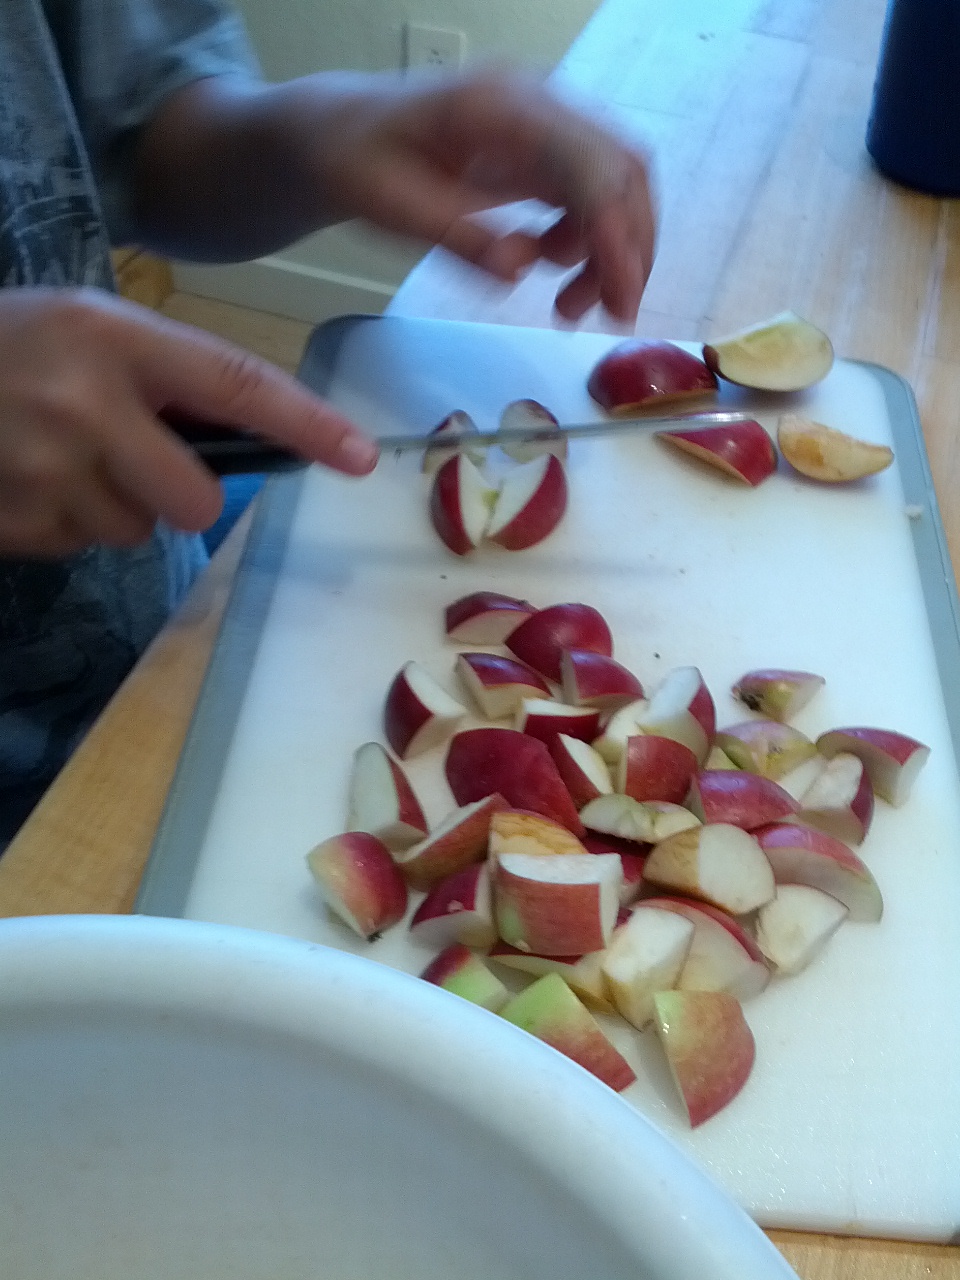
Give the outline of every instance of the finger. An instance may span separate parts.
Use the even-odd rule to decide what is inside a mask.
[[[559,266],[574,267],[588,257],[588,247],[582,234],[581,220],[566,212],[545,232],[539,238],[540,255]]]
[[[116,492],[108,481],[104,480],[75,494],[69,504],[69,513],[76,528],[86,531],[90,541],[106,546],[128,548],[145,544],[152,537],[157,519],[147,510]]]
[[[572,321],[578,320],[600,300],[600,285],[595,264],[589,260],[578,273],[559,290],[555,303],[556,310],[565,319]]]

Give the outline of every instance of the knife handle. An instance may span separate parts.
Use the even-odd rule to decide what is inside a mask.
[[[157,416],[188,445],[214,474],[221,478],[229,475],[283,472],[301,469],[309,464],[294,454],[240,427],[232,427],[192,418],[181,413],[165,410]]]

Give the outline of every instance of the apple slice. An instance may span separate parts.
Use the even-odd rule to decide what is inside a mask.
[[[385,844],[368,832],[348,832],[327,839],[313,848],[307,856],[307,863],[329,909],[359,936],[371,941],[404,917],[408,899],[407,885]]]
[[[788,722],[805,707],[825,684],[824,678],[813,673],[791,670],[770,668],[752,670],[744,674],[731,688],[731,695],[750,709],[769,719],[781,722]]]
[[[550,696],[550,687],[541,675],[516,659],[502,655],[486,653],[462,652],[456,658],[456,669],[461,682],[482,714],[493,720],[514,715],[526,697]]]
[[[551,973],[539,979],[505,1005],[500,1011],[500,1016],[538,1038],[576,1062],[616,1091],[624,1089],[636,1079],[634,1071],[607,1038],[589,1011],[557,973]]]
[[[670,738],[688,747],[694,754],[700,764],[704,763],[713,742],[716,724],[714,702],[698,668],[690,666],[672,669],[666,676],[651,698],[647,707],[636,718],[641,732]]]
[[[815,782],[826,766],[827,762],[825,757],[817,753],[793,768],[777,780],[777,785],[795,800],[799,805],[803,796]]]
[[[411,938],[419,944],[433,949],[445,947],[455,942],[485,950],[496,941],[496,931],[493,923],[492,898],[488,864],[475,863],[446,878],[430,889],[416,910],[410,922]]]
[[[457,555],[466,555],[481,542],[491,516],[491,501],[493,492],[482,474],[465,454],[459,453],[441,465],[435,475],[430,498],[430,517],[437,534],[449,549]]]
[[[457,723],[467,714],[466,709],[441,687],[421,665],[410,660],[394,678],[387,695],[384,711],[384,730],[389,744],[401,759],[421,754],[442,742],[452,733]]]
[[[635,908],[626,924],[615,931],[602,964],[602,971],[615,1007],[625,1019],[642,1031],[654,1017],[654,993],[673,987],[679,976],[691,946],[695,926],[680,915],[641,904]]]
[[[798,824],[781,823],[758,829],[753,834],[768,859],[777,884],[805,884],[818,889],[837,899],[848,908],[850,921],[875,923],[881,919],[883,907],[881,892],[869,869],[855,853],[841,841],[816,829]]]
[[[451,603],[445,610],[445,628],[447,639],[457,644],[499,646],[518,625],[536,612],[535,608],[527,601],[492,591],[478,591],[462,597]]]
[[[588,833],[583,838],[582,843],[587,852],[593,854],[615,854],[620,858],[623,877],[618,895],[622,907],[628,907],[637,901],[644,889],[643,869],[649,846],[607,835]]]
[[[481,465],[485,456],[485,449],[480,443],[482,438],[476,424],[470,415],[463,411],[457,410],[446,416],[430,433],[431,442],[423,452],[421,467],[422,473],[432,475],[449,459],[462,452],[477,466]],[[457,444],[446,443],[449,437],[460,437],[467,434],[477,437],[477,443],[462,441]]]
[[[355,831],[365,831],[376,836],[392,849],[403,849],[427,835],[427,823],[421,807],[403,770],[378,742],[367,742],[355,751],[348,791],[348,829]]]
[[[578,810],[597,797],[612,793],[613,787],[609,769],[605,761],[591,745],[573,736],[561,733],[552,737],[547,745],[562,780]]]
[[[721,748],[713,745],[703,766],[707,770],[733,770],[738,768]]]
[[[583,855],[586,851],[582,843],[565,826],[539,813],[507,807],[495,812],[491,819],[488,846],[488,856],[494,860],[505,853],[517,853],[544,856],[569,855]]]
[[[590,373],[587,388],[593,399],[608,412],[624,414],[651,406],[715,395],[718,381],[704,361],[671,342],[641,339],[631,339],[615,346],[601,358]]]
[[[500,414],[499,430],[524,430],[537,433],[550,432],[548,436],[529,441],[516,440],[502,442],[501,447],[508,456],[521,463],[530,461],[544,454],[554,454],[562,463],[568,455],[567,437],[554,429],[558,427],[558,419],[541,403],[532,399],[521,399],[509,403]]]
[[[755,487],[777,470],[777,454],[772,440],[760,423],[749,419],[714,426],[656,432],[657,438],[743,483]]]
[[[514,655],[552,681],[559,684],[562,679],[562,655],[565,650],[585,650],[611,656],[614,648],[609,627],[600,613],[589,605],[572,602],[553,605],[539,611],[519,625],[507,638],[506,646]]]
[[[628,737],[618,765],[616,786],[618,791],[639,801],[665,801],[676,804],[684,803],[697,768],[697,758],[689,747],[670,738],[655,735],[639,734]]]
[[[604,713],[612,712],[627,704],[643,698],[644,690],[638,678],[610,656],[587,650],[565,650],[561,657],[561,682],[564,701],[571,705],[593,707]]]
[[[736,915],[744,915],[771,900],[775,892],[774,874],[758,840],[738,827],[728,824],[711,824],[682,831],[655,845],[646,861],[643,875],[648,883],[686,893]]]
[[[580,955],[606,947],[614,928],[620,905],[618,895],[622,873],[620,859],[614,855],[558,855],[550,857],[503,852],[492,869],[495,920],[500,938],[520,950],[538,954],[559,956]]]
[[[598,735],[600,714],[595,708],[573,706],[541,698],[523,698],[517,710],[515,724],[516,729],[548,744],[559,734],[581,739],[584,743],[589,743]]]
[[[759,775],[735,769],[702,770],[692,781],[686,803],[695,815],[705,824],[726,823],[748,830],[795,815],[800,807],[799,803],[776,783]]]
[[[502,482],[491,510],[485,532],[487,539],[511,551],[523,550],[545,539],[559,523],[565,512],[568,500],[568,488],[563,464],[549,453],[517,466]]]
[[[812,826],[849,844],[861,844],[869,828],[874,814],[874,794],[869,775],[862,761],[856,756],[841,752],[828,761],[817,777],[801,798],[797,820],[807,825]]]
[[[646,710],[649,704],[645,697],[624,705],[613,713],[600,735],[593,743],[594,748],[609,765],[617,766],[626,748],[626,744],[630,737],[640,734],[639,718]]]
[[[499,1011],[509,1000],[510,993],[504,984],[491,971],[482,960],[467,947],[458,943],[454,943],[441,952],[424,970],[420,976],[426,981],[436,985],[447,991],[493,1012]]]
[[[784,457],[791,467],[808,478],[827,483],[843,483],[857,480],[884,470],[892,464],[894,457],[892,449],[887,446],[869,443],[819,423],[805,419],[797,415],[783,415],[778,419],[777,440]]]
[[[766,320],[742,329],[703,347],[703,358],[709,369],[727,381],[754,389],[774,391],[792,391],[804,389],[823,379],[833,366],[834,353],[830,340],[820,329],[790,311],[784,311]]]
[[[737,1096],[749,1077],[755,1058],[755,1041],[737,1000],[726,992],[674,991],[658,992],[654,998],[656,1028],[674,1080],[685,1106],[691,1127],[697,1127],[719,1112]]]
[[[916,778],[930,754],[930,749],[918,741],[900,733],[876,728],[859,726],[834,729],[821,735],[816,742],[817,750],[829,759],[841,752],[856,755],[863,763],[869,775],[875,794],[896,807],[902,806],[908,799]]]
[[[777,972],[786,975],[796,974],[809,965],[848,916],[848,909],[835,898],[815,888],[801,884],[785,884],[778,887],[776,897],[759,910],[757,918],[757,943]]]
[[[817,746],[797,729],[774,720],[755,720],[731,725],[716,733],[715,742],[739,768],[775,781],[780,780],[806,761],[817,756]]]
[[[560,823],[578,836],[582,835],[584,826],[545,743],[512,729],[490,727],[461,731],[451,739],[445,762],[445,776],[457,803],[462,805],[499,792],[511,807],[540,813]]]
[[[498,809],[506,807],[506,802],[500,794],[489,794],[483,798],[460,807],[449,814],[421,842],[395,854],[395,860],[411,887],[418,890],[427,890],[454,873],[486,858],[491,820]]]
[[[657,843],[674,834],[700,825],[699,819],[685,807],[668,802],[656,801],[641,802],[621,793],[614,793],[593,800],[581,810],[580,817],[585,826],[593,831],[643,843]]]
[[[613,1014],[617,1012],[607,993],[607,989],[602,970],[602,962],[607,953],[605,949],[580,956],[556,957],[539,956],[524,952],[498,940],[492,946],[488,958],[516,972],[521,972],[540,977],[553,973],[558,974],[587,1006],[599,1012]]]
[[[762,952],[740,923],[727,913],[705,903],[678,898],[657,896],[644,899],[642,905],[680,914],[694,925],[694,933],[689,953],[676,984],[679,990],[725,991],[742,1001],[758,995],[768,985],[771,974]]]

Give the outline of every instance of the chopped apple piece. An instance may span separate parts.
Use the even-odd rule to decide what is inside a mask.
[[[814,827],[849,844],[861,844],[872,822],[874,810],[874,794],[869,775],[862,761],[856,756],[841,752],[828,761],[801,799],[797,821]]]
[[[654,993],[674,987],[690,949],[694,932],[694,924],[677,914],[640,904],[632,912],[626,924],[615,931],[601,967],[614,1005],[626,1020],[641,1031],[654,1018]]]
[[[573,602],[553,605],[539,611],[518,626],[507,638],[506,646],[514,655],[552,681],[559,684],[562,679],[561,661],[565,650],[577,649],[595,652],[608,656],[612,655],[612,638],[609,627],[599,612],[589,605]]]
[[[444,462],[435,475],[430,498],[430,516],[436,532],[448,548],[457,555],[466,555],[481,542],[490,519],[493,492],[482,474],[465,454],[459,453]]]
[[[445,775],[457,804],[466,804],[495,793],[500,793],[511,807],[539,812],[559,822],[579,837],[584,831],[583,824],[546,745],[539,740],[511,729],[490,727],[461,731],[451,739],[445,762]]]
[[[715,742],[739,768],[777,782],[807,760],[817,756],[817,746],[797,729],[773,720],[754,720],[733,725],[717,732]]]
[[[466,709],[441,687],[425,669],[414,661],[405,664],[392,683],[387,695],[384,711],[384,728],[388,743],[402,760],[420,754],[437,745],[450,735],[458,722],[466,715]]]
[[[835,898],[815,888],[801,884],[779,885],[775,899],[759,909],[757,920],[757,943],[777,972],[783,974],[796,974],[809,965],[848,916],[848,909]]]
[[[795,815],[800,807],[797,801],[772,780],[745,771],[733,769],[702,770],[692,781],[686,803],[693,813],[705,824],[725,823],[740,827],[746,831]]]
[[[367,832],[348,832],[330,838],[315,846],[307,856],[308,865],[329,909],[357,934],[368,940],[376,938],[382,931],[401,920],[406,910],[408,895],[406,883],[384,843]]]
[[[657,896],[644,899],[644,905],[674,912],[689,920],[695,927],[689,954],[675,986],[682,990],[725,991],[742,1001],[758,995],[769,984],[770,970],[756,943],[739,922],[727,913],[704,902],[695,902],[687,899]]]
[[[604,713],[612,712],[644,696],[642,685],[634,675],[612,657],[587,650],[566,650],[561,656],[561,679],[564,700],[571,705],[593,707]]]
[[[742,483],[755,487],[777,470],[777,454],[772,440],[760,423],[749,419],[719,425],[656,432],[657,438]]]
[[[559,523],[565,512],[568,500],[568,489],[564,467],[557,457],[549,454],[520,465],[506,475],[497,494],[485,528],[485,538],[511,551],[523,550],[545,539]]]
[[[852,922],[876,922],[881,919],[883,907],[882,894],[872,874],[859,857],[841,841],[818,830],[798,824],[781,823],[762,828],[753,833],[769,861],[777,884],[805,884],[831,895],[847,907]]]
[[[515,715],[524,699],[530,697],[550,696],[550,687],[541,675],[516,659],[499,654],[464,652],[457,655],[456,668],[461,682],[482,714],[492,720]]]
[[[421,467],[423,473],[433,475],[446,461],[462,452],[478,467],[484,461],[485,451],[480,433],[472,417],[464,411],[457,410],[446,416],[430,433],[431,442],[423,452]],[[478,438],[476,442],[460,440],[465,435]],[[458,443],[447,443],[450,437],[458,439]]]
[[[608,995],[602,971],[602,963],[607,953],[605,949],[580,956],[557,957],[540,956],[521,951],[501,941],[495,941],[487,958],[513,971],[527,973],[539,977],[554,973],[559,975],[574,992],[588,1007],[599,1012],[615,1014],[616,1010]]]
[[[535,608],[527,601],[492,591],[478,591],[459,598],[445,609],[445,627],[447,638],[456,643],[471,645],[501,645],[518,625],[536,612]]]
[[[411,936],[418,944],[433,948],[442,948],[457,942],[470,947],[486,949],[496,941],[496,931],[493,923],[492,896],[487,863],[475,863],[441,881],[429,890],[412,917],[410,925]]]
[[[448,947],[430,963],[420,976],[425,980],[447,991],[493,1012],[500,1010],[510,998],[510,993],[504,984],[490,970],[483,961],[466,946],[456,943]]]
[[[678,891],[703,900],[735,915],[742,915],[754,910],[773,898],[775,891],[774,873],[757,839],[740,828],[727,824],[711,824],[680,832],[656,845],[648,857],[644,869],[644,876],[648,883]]]
[[[542,698],[523,698],[516,712],[515,727],[522,732],[539,739],[547,744],[560,734],[578,738],[589,744],[599,732],[599,711],[590,707],[577,707]]]
[[[365,831],[376,836],[392,849],[405,848],[427,835],[427,824],[420,804],[403,770],[378,742],[367,742],[355,751],[348,793],[348,830]]]
[[[612,793],[613,787],[608,765],[591,745],[572,736],[560,733],[549,740],[548,746],[562,780],[578,809],[600,796]]]
[[[516,853],[545,856],[566,855],[583,855],[586,851],[582,843],[565,826],[539,813],[511,808],[502,808],[491,817],[488,847],[489,858],[494,859],[505,853]]]
[[[528,441],[504,441],[501,446],[506,454],[519,462],[528,462],[546,453],[555,455],[562,463],[568,455],[567,437],[558,431],[558,419],[544,406],[534,399],[521,399],[509,403],[501,413],[499,430],[526,430],[538,434],[539,438]]]
[[[704,769],[713,770],[733,770],[738,768],[720,747],[713,745],[703,766]]]
[[[507,1003],[499,1012],[503,1018],[535,1036],[578,1063],[616,1091],[624,1089],[636,1079],[634,1071],[610,1042],[588,1010],[558,974],[552,973],[541,978]]]
[[[421,842],[395,854],[395,860],[411,887],[418,890],[427,890],[454,873],[486,857],[491,821],[497,810],[506,807],[506,801],[498,794],[492,794],[454,810]]]
[[[646,699],[642,698],[625,705],[613,713],[599,737],[594,741],[593,746],[605,761],[612,766],[617,766],[626,748],[626,743],[630,737],[640,734],[639,718],[646,710],[649,704]]]
[[[769,719],[781,722],[788,722],[805,707],[825,684],[824,677],[806,672],[771,668],[754,670],[746,673],[732,687],[732,695],[750,709]]]
[[[582,842],[587,852],[593,854],[615,854],[620,858],[623,876],[618,896],[622,907],[630,906],[640,897],[644,888],[643,869],[649,846],[609,836],[587,832]]]
[[[669,671],[645,708],[636,718],[641,732],[671,738],[687,746],[701,764],[706,758],[714,739],[716,719],[713,700],[699,670],[695,667],[680,667]]]
[[[590,801],[580,812],[581,821],[590,830],[643,843],[657,843],[674,834],[700,825],[699,819],[683,806],[658,801],[640,802],[619,792]]]
[[[493,868],[494,909],[498,932],[502,940],[521,950],[543,955],[580,955],[607,947],[620,907],[618,894],[622,873],[620,859],[614,855],[558,855],[551,857],[524,854],[502,853]]]
[[[686,1109],[691,1127],[697,1127],[728,1105],[743,1087],[751,1072],[755,1057],[755,1042],[737,999],[724,992],[676,991],[658,992],[654,998],[657,1031],[673,1077]]]
[[[617,773],[617,790],[639,801],[664,801],[676,804],[684,803],[697,768],[697,758],[688,746],[669,738],[648,733],[629,736],[619,762]]]
[[[612,413],[626,414],[636,410],[677,401],[715,395],[718,381],[703,360],[671,342],[641,339],[631,339],[617,345],[600,359],[588,377],[588,392],[601,407]]]
[[[808,478],[827,483],[841,483],[853,481],[879,472],[892,465],[894,454],[890,447],[866,442],[817,422],[810,421],[796,415],[783,415],[778,421],[777,440],[784,457],[791,467]]]
[[[929,756],[931,749],[916,740],[896,732],[863,726],[834,729],[817,738],[816,748],[821,754],[830,758],[841,752],[852,754],[861,759],[869,775],[875,794],[896,807],[902,806],[908,799],[916,778]]]
[[[709,369],[727,381],[754,389],[774,391],[792,391],[804,389],[823,379],[831,369],[834,357],[833,348],[827,335],[810,323],[790,311],[784,311],[766,320],[739,330],[703,347],[703,358]]]

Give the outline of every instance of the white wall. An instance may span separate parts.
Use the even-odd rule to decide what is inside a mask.
[[[383,70],[401,67],[404,25],[408,21],[465,32],[468,58],[504,58],[531,68],[551,71],[598,6],[599,0],[249,0],[233,0],[244,17],[267,79],[282,80],[324,69]],[[230,267],[179,266],[175,273],[179,288],[315,322],[349,310],[380,311],[422,252],[422,247],[406,245],[354,225],[329,229],[259,262]]]

